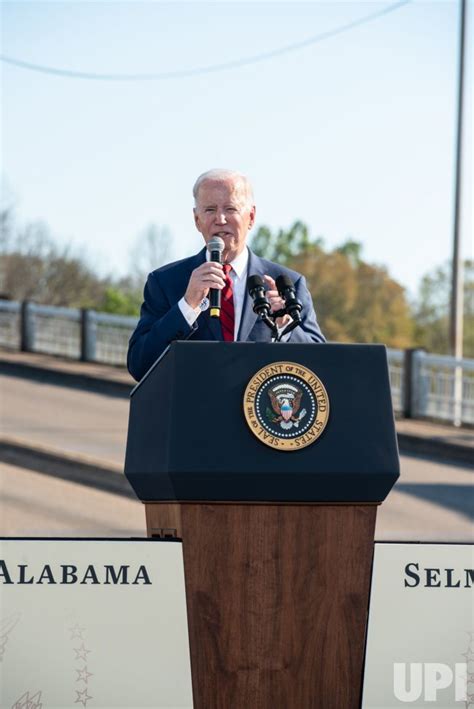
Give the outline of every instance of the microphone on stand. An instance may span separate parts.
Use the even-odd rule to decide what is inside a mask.
[[[247,282],[247,289],[253,301],[253,311],[258,315],[265,315],[269,316],[271,313],[271,306],[265,295],[265,287],[263,279],[258,275],[253,275],[248,277]]]
[[[260,318],[271,330],[274,340],[278,334],[278,329],[274,321],[270,303],[266,297],[265,292],[265,287],[263,279],[258,275],[253,275],[248,277],[247,282],[247,289],[249,294],[253,301],[253,310]]]
[[[291,279],[285,275],[281,275],[276,278],[276,285],[279,293],[285,302],[285,312],[291,316],[291,320],[277,337],[277,341],[281,341],[284,336],[301,324],[301,319],[302,303],[297,297],[295,287]]]
[[[285,302],[285,310],[298,325],[301,321],[300,314],[302,310],[302,304],[296,295],[295,287],[291,278],[285,275],[281,275],[276,278],[276,284],[278,292]]]
[[[210,255],[210,261],[222,264],[222,256],[225,246],[224,240],[218,236],[213,236],[207,243],[207,249]],[[218,289],[210,288],[209,296],[210,306],[210,316],[212,317],[219,318],[221,309],[221,291]]]

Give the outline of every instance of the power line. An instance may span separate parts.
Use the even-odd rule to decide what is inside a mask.
[[[110,74],[78,72],[35,64],[8,56],[0,54],[0,60],[20,68],[69,78],[99,80],[104,81],[137,81],[160,80],[186,78],[204,74],[219,72],[251,65],[302,49],[346,32],[352,29],[368,23],[397,10],[413,1],[411,0],[402,0],[383,9],[329,31],[323,32],[304,40],[273,50],[248,57],[217,64],[191,69],[154,73],[120,74]]]

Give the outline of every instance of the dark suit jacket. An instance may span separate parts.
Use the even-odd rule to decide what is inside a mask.
[[[128,370],[137,381],[143,377],[146,372],[171,341],[184,339],[199,340],[223,340],[219,320],[210,317],[209,310],[202,312],[192,328],[182,314],[178,303],[185,293],[192,271],[206,260],[206,248],[197,255],[169,264],[150,273],[144,291],[144,299],[138,324],[130,339],[127,361]],[[271,275],[274,279],[281,274],[288,275],[294,282],[297,296],[303,304],[302,325],[291,332],[290,342],[307,342],[324,343],[325,339],[320,330],[305,279],[301,274],[259,257],[249,250],[248,275]],[[262,321],[258,320],[252,308],[252,300],[246,291],[238,335],[238,341],[255,341],[262,342],[271,341],[271,331]]]

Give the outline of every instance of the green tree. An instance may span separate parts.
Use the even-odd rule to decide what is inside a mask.
[[[357,261],[353,258],[356,252],[352,241],[348,250],[344,249],[344,245],[326,253],[320,246],[308,249],[291,261],[291,267],[305,274],[310,291],[313,297],[322,329],[328,339],[333,341],[369,343],[383,343],[390,347],[403,348],[412,345],[413,323],[404,288],[392,278],[384,267],[368,264],[360,258],[362,251],[359,244]]]
[[[101,311],[115,314],[128,315],[137,315],[139,314],[142,297],[139,292],[126,288],[121,288],[111,285],[106,288],[99,308]]]
[[[308,227],[300,221],[296,221],[288,230],[280,229],[273,233],[270,228],[266,226],[260,226],[253,237],[250,245],[253,251],[258,255],[280,264],[287,265],[294,257],[307,249],[311,243],[319,243],[310,239]]]
[[[321,238],[315,239],[310,237],[308,228],[301,222],[297,222],[287,231],[281,229],[274,233],[267,227],[261,226],[250,246],[260,255],[299,271],[305,275],[317,309],[318,319],[325,335],[330,341],[372,343],[381,342],[393,347],[403,348],[411,345],[413,336],[413,320],[403,287],[391,278],[384,267],[368,264],[362,260],[362,245],[357,241],[349,240],[331,251],[326,251]]]
[[[355,266],[361,262],[362,250],[362,244],[356,241],[349,239],[344,243],[340,246],[335,249],[335,253],[340,253],[347,257],[348,260]]]
[[[416,326],[415,335],[416,343],[430,352],[445,354],[450,353],[449,330],[451,286],[451,264],[448,262],[424,275],[420,284],[417,301],[414,307],[414,314]],[[467,259],[464,263],[464,316],[463,339],[463,352],[465,357],[474,357],[474,261]]]

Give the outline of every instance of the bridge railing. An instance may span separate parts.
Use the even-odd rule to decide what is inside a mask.
[[[429,354],[421,350],[413,352],[413,367],[416,374],[412,386],[413,394],[412,409],[414,418],[423,417],[438,419],[458,425],[462,423],[474,424],[474,359],[457,359],[453,357]]]
[[[404,407],[405,385],[405,360],[404,351],[400,350],[387,348],[387,352],[389,368],[389,373],[393,407],[395,412],[402,415]]]
[[[0,345],[16,349],[20,349],[21,345],[21,303],[14,301],[0,300]]]
[[[39,305],[30,302],[0,301],[0,346],[10,347],[24,351],[46,353],[70,357],[84,361],[99,362],[125,366],[128,341],[137,323],[137,318],[97,312],[92,310]]]
[[[137,323],[137,318],[103,313],[92,310],[40,305],[29,302],[20,302],[0,300],[0,346],[26,351],[61,355],[86,361],[125,366],[128,341]],[[474,424],[474,359],[457,359],[447,356],[430,354],[418,349],[400,350],[387,348],[393,407],[397,415],[414,418],[429,418],[459,425],[463,423]]]

